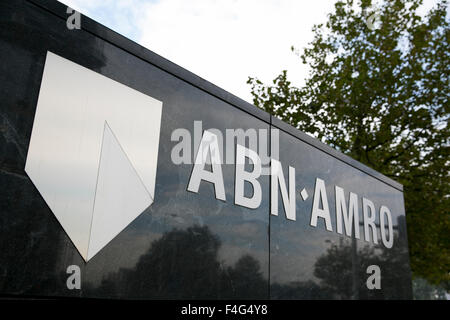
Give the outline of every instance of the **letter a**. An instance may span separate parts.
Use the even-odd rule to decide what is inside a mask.
[[[206,130],[203,135],[197,155],[187,190],[193,192],[198,193],[200,182],[203,180],[213,183],[215,190],[215,198],[226,201],[220,155],[220,151],[217,136],[214,134]],[[210,155],[212,171],[205,170],[208,155]]]
[[[377,289],[381,289],[381,271],[379,266],[375,265],[369,265],[366,271],[367,274],[371,274],[368,278],[366,282],[367,288],[370,290]]]
[[[310,226],[317,227],[317,221],[318,217],[324,218],[326,227],[327,231],[332,231],[332,228],[330,214],[327,197],[326,192],[325,181],[319,178],[316,178],[315,189],[311,217]],[[322,198],[322,209],[319,208],[320,204]]]

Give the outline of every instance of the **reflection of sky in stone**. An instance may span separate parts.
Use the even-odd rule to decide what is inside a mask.
[[[267,230],[268,224],[267,205],[255,210],[248,209],[234,205],[233,183],[234,179],[234,169],[229,166],[223,166],[224,179],[227,191],[227,202],[215,199],[213,185],[203,181],[197,194],[186,191],[189,175],[185,175],[184,178],[170,186],[166,185],[168,192],[164,194],[164,199],[172,199],[158,209],[164,216],[164,224],[172,226],[179,229],[186,228],[195,224],[207,225],[213,233],[219,236],[222,246],[219,252],[219,260],[226,265],[233,265],[237,259],[245,254],[250,254],[260,261],[262,270],[266,269],[265,264],[268,257],[268,239]],[[191,166],[187,164],[185,172],[190,174]],[[257,257],[264,257],[263,261]]]
[[[264,276],[268,275],[269,242],[267,232],[269,217],[269,180],[267,176],[259,177],[263,194],[261,206],[254,210],[234,205],[234,165],[222,165],[227,202],[215,199],[213,184],[202,181],[198,194],[186,191],[193,165],[174,165],[170,159],[172,148],[178,143],[171,141],[171,133],[178,128],[184,128],[191,132],[191,150],[195,150],[194,141],[194,121],[202,120],[202,130],[217,128],[225,135],[226,129],[268,128],[268,125],[214,97],[177,79],[167,78],[162,72],[143,65],[137,73],[147,76],[152,74],[158,81],[149,94],[163,101],[162,123],[154,204],[139,217],[90,262],[98,272],[97,278],[122,267],[131,268],[136,264],[140,256],[148,251],[154,241],[173,229],[185,229],[194,225],[207,225],[212,233],[219,237],[221,244],[217,257],[223,267],[233,266],[240,257],[247,254],[258,260]],[[363,195],[373,201],[377,210],[383,203],[391,209],[394,225],[397,221],[396,217],[404,214],[402,193],[350,166],[280,131],[280,158],[287,182],[288,165],[295,167],[297,191],[297,221],[287,221],[280,199],[279,217],[271,216],[271,270],[272,282],[286,283],[296,281],[316,280],[313,275],[315,261],[334,243],[338,244],[340,238],[351,239],[326,230],[321,218],[316,229],[309,225],[316,176],[325,180],[333,228],[335,230],[334,186],[338,185],[344,188],[347,200],[350,191],[357,193],[362,217],[361,199]],[[114,259],[108,256],[115,249],[126,252],[123,259]],[[298,193],[304,186],[310,197],[304,202]],[[358,240],[358,247],[369,244],[363,240]],[[364,234],[360,227],[362,239]]]
[[[86,265],[86,275],[88,275],[87,281],[94,285],[99,285],[103,279],[112,273],[118,272],[120,268],[133,268],[137,263],[142,255],[148,251],[150,243],[160,238],[162,234],[151,232],[145,234],[135,231],[130,227],[127,231],[123,232],[106,247],[99,252],[101,255],[100,260],[95,257]],[[126,252],[126,254],[116,254],[119,252]],[[107,261],[110,263],[101,263],[101,261]]]
[[[388,206],[392,214],[392,221],[395,228],[397,224],[398,217],[404,215],[403,196],[401,192],[331,156],[326,154],[307,144],[285,133],[280,133],[280,156],[284,171],[286,182],[287,178],[287,165],[293,166],[296,170],[296,183],[298,193],[304,186],[310,195],[305,202],[297,193],[297,221],[286,221],[282,204],[278,204],[280,213],[278,217],[271,216],[271,281],[281,283],[296,281],[318,280],[313,275],[315,263],[320,256],[325,254],[327,249],[333,244],[338,244],[341,237],[344,241],[351,241],[350,237],[339,235],[336,231],[335,200],[335,184],[344,188],[347,204],[349,193],[354,191],[358,196],[358,202],[360,221],[363,222],[362,203],[362,196],[370,199],[375,205],[377,216],[376,223],[379,223],[378,211],[381,205]],[[317,228],[309,226],[314,192],[315,180],[318,176],[325,181],[333,233],[325,229],[324,219],[319,218]],[[364,241],[364,228],[360,223],[360,240],[357,240],[357,248],[374,244]],[[378,242],[381,243],[381,236],[379,228],[377,228]]]
[[[186,191],[193,165],[174,165],[171,160],[171,149],[178,143],[170,140],[172,131],[178,128],[185,128],[191,132],[191,149],[194,150],[194,121],[202,119],[203,129],[216,128],[225,133],[226,129],[236,129],[261,128],[268,129],[268,125],[241,111],[209,95],[204,94],[191,96],[184,101],[183,110],[176,104],[164,99],[158,164],[154,203],[139,217],[91,261],[91,269],[97,271],[90,281],[96,283],[111,272],[116,272],[121,268],[133,268],[139,260],[151,247],[153,242],[158,239],[165,233],[175,229],[184,230],[194,225],[207,226],[211,232],[219,238],[221,245],[218,252],[218,260],[223,268],[233,265],[244,255],[250,255],[259,262],[261,271],[266,278],[268,274],[268,224],[269,200],[267,196],[263,196],[261,206],[254,210],[234,205],[234,165],[222,165],[226,194],[226,202],[216,199],[213,184],[203,181],[200,185],[198,194]],[[268,195],[268,177],[264,176],[259,179],[264,194]],[[112,259],[109,254],[116,249],[130,259]],[[204,112],[205,104],[215,112]]]
[[[258,209],[252,210],[234,205],[234,166],[224,165],[223,170],[227,201],[215,200],[213,184],[202,181],[198,194],[186,191],[193,165],[174,165],[167,159],[171,153],[160,154],[155,202],[138,220],[120,242],[133,238],[133,258],[126,262],[117,261],[116,267],[131,266],[138,261],[139,256],[149,249],[153,240],[157,239],[165,232],[175,229],[185,229],[195,224],[208,226],[214,235],[219,236],[221,243],[218,259],[223,267],[234,265],[240,257],[248,253],[260,262],[262,272],[267,278],[268,248],[267,226],[269,214],[269,201],[268,178],[262,176],[259,180],[263,188],[263,202]],[[313,276],[315,262],[331,245],[339,243],[339,239],[349,240],[351,238],[326,231],[321,218],[317,228],[309,226],[315,178],[320,177],[325,179],[333,229],[336,230],[334,195],[334,184],[344,188],[347,196],[350,191],[358,194],[360,216],[362,220],[361,197],[365,196],[373,201],[377,210],[381,204],[386,204],[392,211],[394,225],[397,221],[396,216],[403,214],[402,201],[398,201],[401,193],[347,165],[305,144],[294,147],[290,146],[281,152],[284,172],[287,173],[287,164],[293,165],[296,169],[297,191],[305,186],[310,196],[305,202],[297,194],[297,221],[287,221],[280,201],[279,217],[271,216],[272,229],[271,262],[271,282],[285,283],[296,281],[318,280]],[[364,241],[363,226],[360,227],[361,238],[358,242],[358,247],[370,244]],[[295,162],[285,161],[291,157]]]

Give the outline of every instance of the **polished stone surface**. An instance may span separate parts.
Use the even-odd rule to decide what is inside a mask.
[[[411,276],[410,272],[403,196],[401,192],[370,176],[328,155],[284,132],[280,132],[280,160],[284,165],[285,178],[287,182],[287,165],[296,168],[296,186],[298,191],[305,189],[308,195],[305,201],[299,194],[297,198],[297,221],[288,221],[282,216],[271,216],[270,221],[270,268],[271,298],[278,299],[390,299],[411,298]],[[381,205],[387,206],[392,214],[394,240],[393,247],[388,249],[381,243],[380,220],[376,218],[378,245],[365,240],[362,207],[362,197],[370,199],[375,205],[377,212]],[[349,192],[357,193],[360,221],[360,239],[336,233],[335,196],[335,185],[343,188],[348,209]],[[327,231],[324,219],[319,218],[315,228],[310,223],[316,177],[324,180],[331,220],[332,231]],[[381,290],[371,290],[367,288],[366,282],[370,275],[366,272],[369,265],[376,265],[380,267],[381,275]]]
[[[2,218],[0,291],[5,294],[52,295],[78,295],[90,297],[157,298],[268,298],[268,198],[264,199],[259,209],[253,210],[233,205],[234,165],[224,165],[225,187],[229,201],[223,202],[215,200],[213,187],[207,183],[202,183],[198,195],[186,191],[192,165],[173,165],[170,156],[172,147],[171,134],[177,128],[193,129],[194,121],[201,120],[204,129],[215,128],[225,132],[225,128],[260,128],[269,129],[269,125],[133,56],[116,47],[80,30],[69,31],[63,21],[27,2],[20,2],[16,5],[2,4],[1,58],[9,64],[2,64],[2,142],[1,175],[3,190],[1,194]],[[57,54],[161,101],[164,105],[160,137],[160,145],[154,204],[146,210],[102,250],[86,264],[73,245],[25,173],[24,167],[47,49]],[[82,283],[80,291],[66,289],[66,267],[74,264],[80,266]],[[261,178],[264,193],[268,193],[268,177]]]
[[[280,157],[285,173],[288,164],[296,168],[298,191],[305,187],[310,196],[304,202],[297,191],[297,221],[286,221],[282,207],[279,216],[269,216],[270,185],[268,176],[261,176],[262,204],[254,210],[234,205],[234,164],[223,165],[225,188],[227,201],[215,200],[213,184],[202,182],[198,194],[186,191],[192,169],[192,164],[175,165],[171,160],[171,151],[176,142],[171,141],[171,133],[178,128],[185,128],[193,133],[194,121],[202,121],[203,130],[215,128],[223,132],[228,128],[257,129],[270,129],[270,124],[170,74],[85,30],[67,30],[65,20],[25,0],[0,3],[0,186],[0,294],[47,296],[72,296],[114,298],[158,299],[201,298],[205,299],[254,298],[294,299],[325,298],[411,298],[411,290],[402,193],[393,188],[285,133],[280,133]],[[28,148],[47,50],[52,52],[163,102],[163,107],[154,203],[86,264],[24,171]],[[330,186],[335,184],[389,206],[393,214],[398,239],[391,250],[376,249],[361,239],[352,244],[351,239],[325,230],[320,223],[316,229],[308,225],[315,177],[323,177]],[[382,272],[382,290],[369,292],[365,287],[365,266],[371,262],[380,264]],[[81,270],[81,290],[68,290],[66,268],[77,264]],[[334,202],[329,195],[330,208]]]

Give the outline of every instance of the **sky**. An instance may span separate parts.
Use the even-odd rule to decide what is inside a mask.
[[[296,86],[302,86],[308,73],[308,67],[302,64],[299,57],[290,50],[291,45],[301,50],[313,39],[312,26],[316,24],[326,22],[328,13],[333,11],[335,0],[187,0],[59,0],[67,5],[173,62],[220,87],[251,103],[250,87],[246,82],[249,76],[258,78],[267,84],[284,70],[288,70],[288,79]],[[426,8],[430,8],[438,0],[424,0]]]

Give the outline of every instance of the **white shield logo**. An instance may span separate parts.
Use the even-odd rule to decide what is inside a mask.
[[[47,51],[46,60],[26,163],[25,170],[64,229],[84,259],[88,261],[148,207],[153,203],[157,165],[160,128],[162,109],[162,102],[52,53]]]

